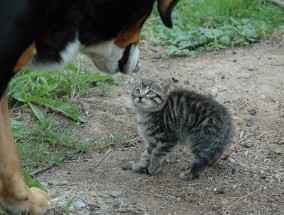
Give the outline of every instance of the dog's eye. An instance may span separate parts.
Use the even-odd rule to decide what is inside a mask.
[[[137,87],[134,91],[135,94],[140,94],[140,89],[138,88]]]
[[[155,92],[151,90],[150,89],[147,93],[147,95],[152,96],[156,93]]]

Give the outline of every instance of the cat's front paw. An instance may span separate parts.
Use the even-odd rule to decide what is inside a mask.
[[[132,166],[132,170],[135,172],[144,172],[148,169],[146,168],[145,167],[140,165],[140,163],[134,163]]]
[[[154,175],[157,171],[160,165],[158,162],[157,164],[153,165],[151,164],[148,169],[148,173],[151,175]]]
[[[180,173],[180,178],[183,180],[188,180],[186,181],[192,180],[196,178],[198,178],[198,176],[197,175],[193,175],[190,171],[187,170]]]

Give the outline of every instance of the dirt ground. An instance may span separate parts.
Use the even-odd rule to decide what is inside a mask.
[[[59,166],[39,176],[39,180],[46,184],[52,198],[52,204],[48,214],[62,214],[62,209],[67,200],[75,196],[74,202],[69,209],[71,214],[139,214],[162,215],[235,214],[263,214],[284,215],[284,61],[284,39],[280,40],[266,40],[248,47],[242,47],[213,53],[209,53],[196,57],[162,59],[161,54],[165,51],[160,47],[152,47],[144,43],[140,47],[141,55],[139,76],[160,80],[167,76],[173,76],[176,80],[175,87],[183,87],[205,94],[210,95],[223,104],[231,111],[236,127],[236,135],[231,146],[226,152],[230,157],[226,160],[221,160],[216,164],[206,169],[197,180],[189,181],[183,181],[179,179],[179,172],[191,163],[192,158],[188,149],[179,147],[168,157],[157,175],[153,176],[135,173],[121,168],[131,161],[138,160],[143,149],[143,143],[137,132],[135,118],[135,113],[131,105],[130,94],[132,87],[132,76],[119,75],[120,85],[112,87],[109,96],[103,97],[95,94],[86,99],[80,100],[82,115],[84,107],[88,107],[89,113],[85,117],[87,122],[78,128],[78,134],[88,137],[94,137],[99,135],[106,140],[111,140],[112,128],[129,133],[122,140],[112,145],[110,153],[102,160],[108,149],[82,154],[75,160],[66,162]]]

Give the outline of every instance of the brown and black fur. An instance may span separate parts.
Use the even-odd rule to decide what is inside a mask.
[[[11,214],[25,214],[38,215],[43,214],[47,211],[49,200],[48,194],[38,188],[28,188],[23,179],[16,146],[12,133],[9,116],[7,90],[8,83],[19,70],[27,64],[44,65],[58,64],[63,65],[67,63],[73,55],[82,50],[88,50],[95,65],[106,65],[104,69],[111,73],[120,72],[124,73],[134,71],[139,55],[137,46],[140,40],[140,32],[143,24],[150,14],[156,1],[163,23],[168,27],[172,27],[171,13],[178,0],[0,0],[0,199]],[[113,59],[109,59],[106,53],[100,60],[91,51],[96,50],[97,46],[102,47],[106,44],[115,44],[116,57],[113,65],[109,62]],[[64,53],[69,51],[72,53]]]

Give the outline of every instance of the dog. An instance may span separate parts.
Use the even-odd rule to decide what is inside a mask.
[[[48,210],[49,198],[48,194],[37,188],[29,188],[25,183],[21,172],[17,149],[10,124],[8,108],[7,85],[14,75],[25,66],[29,68],[44,68],[53,69],[57,67],[66,65],[79,52],[89,57],[100,71],[111,73],[127,73],[137,70],[139,55],[138,45],[140,40],[140,34],[143,24],[151,13],[153,6],[156,1],[161,19],[165,26],[172,27],[171,12],[179,0],[47,0],[0,0],[0,119],[0,197],[6,208],[11,214],[27,214],[38,215],[43,214]]]

